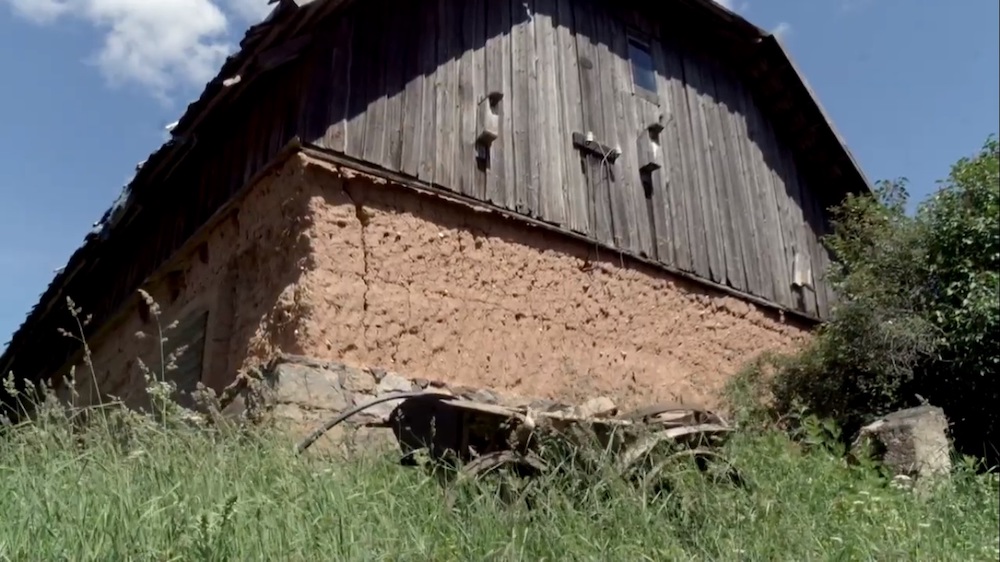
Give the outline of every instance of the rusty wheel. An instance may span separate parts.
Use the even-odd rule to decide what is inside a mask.
[[[464,485],[474,481],[481,488],[494,489],[494,494],[507,506],[524,500],[530,508],[530,489],[534,478],[547,470],[547,465],[534,453],[523,454],[506,450],[489,453],[479,456],[463,466],[458,472],[454,481],[447,491],[446,500],[448,509],[454,508],[458,493]]]

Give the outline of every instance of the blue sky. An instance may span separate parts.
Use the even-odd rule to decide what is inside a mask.
[[[267,0],[0,0],[0,169],[7,170],[0,182],[0,342],[6,342],[50,280],[120,191],[138,164],[165,139],[164,127],[175,120],[189,101],[193,100],[249,24],[267,14]],[[976,151],[988,135],[1000,129],[1000,33],[998,0],[721,0],[759,26],[778,32],[871,180],[908,177],[915,196],[922,199],[958,158]]]

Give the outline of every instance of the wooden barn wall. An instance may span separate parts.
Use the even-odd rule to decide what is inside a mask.
[[[741,80],[715,60],[630,13],[609,13],[611,3],[564,0],[427,0],[409,3],[361,2],[331,22],[313,61],[312,87],[306,106],[304,138],[315,144],[586,235],[598,241],[814,316],[827,316],[830,291],[816,280],[829,258],[817,239],[825,230],[824,213],[788,149]],[[648,41],[656,71],[656,92],[649,96],[635,91],[628,54],[628,32]],[[503,95],[497,106],[499,133],[486,160],[476,160],[480,102],[494,91]],[[590,132],[594,142],[587,148],[573,138]],[[606,150],[620,148],[620,156],[608,155]]]

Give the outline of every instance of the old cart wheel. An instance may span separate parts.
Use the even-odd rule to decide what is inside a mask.
[[[639,484],[644,491],[655,494],[670,486],[673,480],[693,462],[698,471],[702,473],[714,472],[713,477],[721,476],[733,483],[738,485],[743,481],[733,465],[721,454],[711,450],[701,448],[677,450],[658,461],[653,462],[640,476]],[[711,469],[720,468],[722,474]]]
[[[510,505],[523,500],[530,506],[530,489],[534,478],[548,469],[544,462],[534,453],[523,454],[507,450],[484,454],[474,459],[462,467],[447,494],[446,500],[448,509],[453,508],[461,485],[471,482],[494,487],[503,503]]]
[[[621,457],[620,474],[627,480],[636,484],[646,492],[656,493],[670,487],[672,480],[679,476],[686,464],[689,468],[692,462],[699,472],[704,473],[721,465],[727,477],[734,483],[740,483],[739,475],[725,457],[718,452],[699,446],[686,446],[675,441],[670,432],[660,432],[648,435],[633,444]]]

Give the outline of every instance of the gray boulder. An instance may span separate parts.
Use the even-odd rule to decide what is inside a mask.
[[[952,467],[950,441],[948,435],[948,421],[940,407],[924,405],[891,413],[861,429],[853,447],[855,454],[859,454],[866,446],[869,453],[879,460],[896,476],[917,480],[948,474]]]

